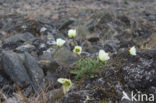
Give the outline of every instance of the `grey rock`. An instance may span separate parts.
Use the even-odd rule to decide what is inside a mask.
[[[93,31],[96,24],[95,25],[95,20],[93,19],[89,20],[84,24],[87,26],[89,30],[89,31]]]
[[[106,12],[108,13],[104,13],[101,18],[99,22],[99,23],[103,23],[101,24],[106,23],[107,23],[112,21],[114,16],[113,14]]]
[[[16,48],[16,51],[19,52],[29,52],[34,50],[35,48],[36,47],[30,44],[24,44],[26,45],[22,45]]]
[[[4,77],[0,75],[0,83],[2,83],[4,79]]]
[[[99,35],[95,33],[92,34],[88,35],[87,34],[86,38],[88,41],[93,42],[97,42],[99,39]]]
[[[150,87],[149,90],[149,92],[152,94],[154,94],[154,97],[156,96],[156,87],[152,86],[154,87]],[[156,100],[156,99],[155,97],[154,100],[155,102]]]
[[[75,54],[67,48],[65,47],[60,47],[62,48],[58,48],[53,55],[54,58],[59,65],[67,66],[68,67],[75,63],[78,59],[79,61],[79,56]]]
[[[148,88],[152,86],[156,86],[156,72],[155,67],[156,69],[155,60],[155,55],[156,57],[155,51],[147,50],[149,51],[145,51],[141,50],[143,51],[138,51],[136,57],[133,57],[129,55],[126,56],[126,53],[121,55],[124,57],[125,61],[121,61],[123,65],[126,65],[122,67],[122,71],[124,72],[120,73],[124,76],[122,76],[124,80],[130,88],[136,89],[140,89],[140,88],[144,89]],[[126,57],[127,59],[127,60],[125,59]],[[124,62],[128,61],[127,62],[127,63]]]
[[[7,75],[3,72],[5,71],[1,71],[0,74],[0,87],[4,87],[4,85],[7,89],[7,86],[5,86],[9,84],[9,81],[6,79]]]
[[[8,97],[7,103],[25,103],[23,101],[18,99],[15,97],[10,97],[9,99]]]
[[[30,78],[33,84],[31,85],[35,86],[34,88],[35,90],[37,86],[38,87],[42,84],[44,75],[42,68],[39,67],[37,60],[28,53],[26,51],[25,56],[25,63],[24,63]]]
[[[52,84],[52,85],[56,85],[57,81],[57,77],[55,72],[51,73],[52,72],[47,72],[47,74],[45,78],[45,80],[47,84],[47,85]]]
[[[84,102],[86,99],[88,95],[87,91],[88,92],[89,91],[84,90],[83,91],[73,92],[71,92],[66,95],[61,99],[61,103],[84,103]],[[94,101],[88,100],[89,101],[85,101],[87,102],[94,103]]]
[[[58,103],[55,101],[57,101],[63,97],[64,95],[62,88],[58,88],[60,89],[55,89],[50,91],[46,93],[46,97],[48,102],[46,103]]]
[[[115,40],[107,40],[104,44],[104,49],[106,52],[110,52],[116,54],[119,47],[119,45],[118,47],[119,41],[114,39]]]
[[[52,34],[48,34],[47,37],[47,39],[54,40],[55,40],[54,36]]]
[[[51,52],[44,52],[43,55],[40,56],[40,60],[39,63],[42,68],[46,70],[44,71],[49,71],[53,72],[60,66],[58,64],[53,57],[52,58]]]
[[[25,55],[22,53],[18,53],[17,55],[18,55],[20,59],[24,64],[25,59]]]
[[[77,27],[77,35],[79,36],[76,36],[76,40],[81,41],[85,40],[87,37],[87,35],[91,34],[90,33],[87,26],[83,25],[81,25]]]
[[[59,30],[62,30],[68,28],[68,26],[74,22],[76,20],[72,18],[70,18],[70,19],[64,22],[59,28]]]
[[[4,51],[2,54],[2,62],[3,68],[5,72],[11,79],[12,80],[20,86],[22,86],[20,87],[27,86],[30,82],[28,74],[27,76],[27,71],[26,71],[24,66],[22,62],[22,59],[21,61],[19,57],[16,53],[9,51]]]
[[[11,48],[15,48],[20,45],[24,42],[29,40],[35,37],[31,34],[27,32],[22,34],[17,34],[8,38],[3,41],[3,45],[1,46],[4,48],[8,48],[6,47]]]

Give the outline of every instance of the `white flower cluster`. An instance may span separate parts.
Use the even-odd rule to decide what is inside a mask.
[[[109,54],[103,50],[99,50],[99,54],[98,57],[100,61],[108,61],[110,58]],[[68,34],[69,38],[74,38],[77,34],[76,29],[70,29],[69,31],[68,29]],[[66,41],[60,38],[59,37],[56,41],[57,46],[61,47],[62,46],[64,45]],[[75,46],[73,52],[79,55],[80,55],[82,51],[82,47],[80,46]],[[136,56],[136,50],[135,46],[134,46],[130,48],[129,53],[134,56]]]
[[[70,38],[74,38],[76,35],[76,30],[75,29],[71,29],[68,31],[68,35]],[[64,45],[65,42],[66,41],[60,38],[59,37],[56,41],[56,45],[60,47]]]

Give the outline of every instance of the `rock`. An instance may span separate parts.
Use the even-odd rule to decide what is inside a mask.
[[[56,85],[57,81],[56,73],[54,72],[47,72],[47,75],[45,76],[45,80],[48,86],[50,87],[51,84],[51,86],[54,85],[52,86]]]
[[[154,49],[152,48],[156,49],[156,33],[151,36],[151,40],[148,42],[147,47],[151,49]]]
[[[47,47],[46,42],[45,40],[38,38],[37,39],[33,41],[32,46],[33,44],[36,48],[35,51],[37,51],[37,54],[40,55],[44,52],[42,51],[45,51]]]
[[[0,75],[0,84],[2,84],[5,79],[3,79],[5,78]]]
[[[81,25],[77,27],[77,33],[76,40],[80,42],[84,40],[87,40],[91,42],[97,42],[99,39],[99,35],[95,33],[90,33],[90,32],[87,26],[83,25]]]
[[[137,52],[137,56],[135,57],[129,56],[131,55],[127,56],[129,55],[126,56],[126,52],[125,54],[120,54],[123,56],[123,60],[121,61],[123,66],[122,67],[120,73],[121,76],[122,74],[123,80],[129,87],[129,88],[141,90],[145,90],[146,88],[150,88],[152,86],[156,86],[156,72],[155,68],[156,68],[155,62],[155,58],[156,56],[155,51],[149,51],[151,50],[145,51],[142,50]]]
[[[17,55],[18,55],[20,59],[24,64],[25,59],[25,55],[22,53],[18,53]]]
[[[58,48],[53,55],[54,58],[59,65],[67,66],[68,67],[75,63],[78,59],[79,61],[79,57],[67,48],[65,47],[60,47],[62,48]]]
[[[85,24],[88,28],[90,32],[94,30],[95,24],[95,20],[93,19],[90,20],[85,23]]]
[[[59,28],[59,30],[62,30],[68,28],[68,26],[74,22],[75,20],[72,18],[70,18],[70,19],[64,22]]]
[[[116,54],[119,47],[119,41],[117,40],[109,40],[105,42],[104,45],[104,50],[107,52],[115,53]]]
[[[63,33],[56,31],[54,34],[55,40],[58,38],[66,39],[65,38],[65,37]]]
[[[26,51],[25,56],[25,63],[24,63],[28,73],[32,82],[32,85],[36,87],[32,88],[35,89],[35,90],[40,87],[43,81],[44,74],[42,68],[39,67],[37,60],[28,53]]]
[[[96,45],[86,45],[85,51],[89,53],[89,54],[93,54],[97,53],[98,50],[99,52],[100,47]]]
[[[9,51],[3,51],[2,56],[2,65],[5,72],[10,78],[12,80],[20,86],[22,87],[27,86],[30,82],[28,74],[27,76],[27,71],[26,71],[24,66],[22,62],[22,59],[21,61],[19,57],[16,53]]]
[[[20,100],[16,100],[18,99],[15,97],[10,97],[9,99],[8,97],[7,103],[24,103]]]
[[[109,13],[104,13],[99,22],[101,24],[111,22],[113,19],[113,15]]]
[[[2,64],[2,58],[0,58],[0,71],[1,70],[3,69]],[[2,53],[0,53],[0,57],[2,56]]]
[[[46,71],[50,71],[53,72],[60,66],[58,64],[52,56],[51,53],[53,52],[47,52],[47,51],[43,53],[40,57],[40,61],[38,62],[42,68]]]
[[[45,72],[49,71],[53,72],[60,66],[55,62],[57,61],[44,60],[40,60],[38,63],[40,66],[41,67],[43,68]]]
[[[54,52],[53,48],[49,48],[48,50],[44,51],[42,55],[39,56],[39,59],[42,60],[48,60],[52,61],[53,60],[52,55],[53,51]]]
[[[125,24],[125,26],[130,26],[131,24],[129,23],[131,23],[129,18],[127,16],[123,15],[116,18],[120,19],[119,20]]]
[[[9,82],[6,78],[7,78],[7,75],[3,72],[5,71],[0,71],[1,72],[0,75],[0,89],[2,87],[7,87],[5,86],[10,83]],[[3,89],[4,89],[5,88],[3,88]]]
[[[155,96],[156,96],[156,87],[153,86],[149,88],[149,90],[150,94],[154,94],[154,98]],[[155,100],[153,101],[156,101],[156,98],[153,99]]]
[[[94,33],[93,34],[87,35],[86,38],[88,41],[93,42],[97,42],[99,39],[99,35]]]
[[[88,95],[86,91],[85,90],[83,91],[73,92],[69,93],[66,95],[61,99],[62,103],[86,103],[83,101],[85,101]],[[90,102],[93,103],[93,102],[94,101]]]
[[[56,89],[49,91],[48,92],[47,94],[46,92],[46,98],[48,102],[46,103],[58,103],[55,101],[57,101],[62,98],[64,94],[62,88],[58,89]],[[43,103],[43,102],[44,101],[40,102]]]
[[[56,44],[55,43],[55,39],[53,35],[52,34],[48,34],[47,37],[46,45],[47,44],[49,46]]]
[[[87,26],[81,25],[77,27],[77,33],[76,40],[81,41],[86,40],[88,34],[89,36],[90,34],[90,33]]]
[[[24,42],[29,40],[35,37],[31,34],[27,32],[22,34],[17,34],[8,38],[3,41],[3,43],[2,47],[5,48],[13,48],[11,49],[15,48],[20,45]]]
[[[145,27],[140,27],[142,28],[138,28],[135,30],[134,31],[132,35],[134,36],[134,38],[142,39],[146,39],[150,37],[152,34],[151,30],[149,28]]]
[[[39,60],[38,63],[40,66],[41,67],[45,69],[47,69],[49,66],[51,62],[49,61],[51,60]]]
[[[34,46],[30,44],[24,44],[26,45],[22,45],[16,48],[16,51],[19,52],[29,52],[35,50],[35,46]]]

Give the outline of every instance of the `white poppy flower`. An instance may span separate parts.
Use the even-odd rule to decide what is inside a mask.
[[[108,56],[108,52],[107,54],[104,50],[100,50],[99,53],[99,59],[102,61],[106,61],[110,59],[109,54]]]
[[[65,95],[68,91],[69,91],[71,86],[72,86],[72,83],[70,79],[63,78],[59,78],[57,81],[62,84],[63,88],[63,91]]]
[[[129,53],[134,56],[136,55],[136,50],[135,46],[134,46],[130,48]]]
[[[70,38],[74,38],[76,35],[76,30],[75,29],[72,29],[68,30],[68,35]]]
[[[80,55],[82,51],[82,47],[80,46],[75,46],[73,52],[74,52]]]
[[[57,46],[59,46],[60,47],[64,45],[65,42],[66,41],[60,38],[59,37],[56,41]]]

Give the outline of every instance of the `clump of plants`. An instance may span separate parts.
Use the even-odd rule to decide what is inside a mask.
[[[96,60],[89,58],[82,58],[84,59],[79,59],[81,60],[77,61],[75,65],[76,69],[69,72],[76,75],[75,78],[76,79],[84,78],[88,77],[93,78],[95,75],[100,69],[101,68],[105,65],[104,64],[98,60]]]

